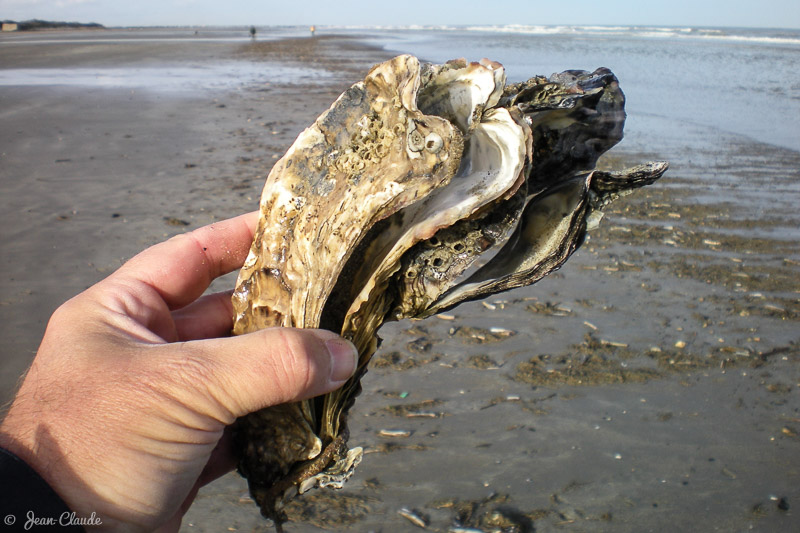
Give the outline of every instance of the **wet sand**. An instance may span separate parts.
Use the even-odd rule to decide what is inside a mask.
[[[416,518],[430,531],[446,531],[455,525],[491,530],[516,525],[518,531],[788,531],[797,526],[800,503],[800,302],[800,239],[796,209],[800,153],[734,138],[722,140],[712,154],[674,149],[678,142],[652,143],[644,154],[621,143],[602,162],[612,169],[649,158],[671,160],[672,168],[659,183],[613,205],[596,231],[563,269],[536,285],[457,308],[446,316],[387,325],[380,331],[384,341],[350,417],[351,444],[366,447],[365,460],[342,492],[315,491],[292,505],[287,531],[413,531]],[[171,235],[256,208],[264,176],[297,135],[347,87],[388,54],[339,37],[256,43],[91,44],[48,46],[16,44],[13,53],[0,40],[0,69],[219,64],[264,65],[265,75],[226,89],[163,91],[135,87],[1,86],[0,240],[3,252],[0,266],[0,395],[5,401],[33,355],[52,309],[112,271],[136,252]],[[245,481],[233,473],[204,488],[183,523],[183,531],[271,530],[247,496]],[[268,76],[282,65],[321,73],[288,80]],[[214,285],[219,290],[233,286],[230,275]]]

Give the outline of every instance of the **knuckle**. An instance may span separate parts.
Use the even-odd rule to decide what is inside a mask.
[[[319,366],[314,357],[315,351],[307,336],[297,330],[288,328],[275,328],[274,333],[269,351],[272,355],[271,359],[275,367],[276,384],[284,396],[295,397],[301,392],[313,389],[319,376]]]

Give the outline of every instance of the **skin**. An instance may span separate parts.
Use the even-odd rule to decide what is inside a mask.
[[[199,488],[234,468],[227,428],[236,418],[271,405],[313,397],[338,388],[355,370],[357,354],[353,345],[329,331],[274,328],[228,338],[232,325],[230,293],[201,296],[214,278],[241,267],[253,238],[258,213],[252,213],[195,230],[152,247],[131,259],[116,272],[59,307],[51,317],[39,349],[0,428],[0,445],[23,459],[44,478],[80,518],[96,513],[104,529],[119,531],[177,531]]]

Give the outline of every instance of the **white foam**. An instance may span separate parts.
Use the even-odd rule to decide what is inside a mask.
[[[509,25],[471,25],[463,26],[441,25],[384,26],[332,26],[328,29],[337,30],[420,31],[457,31],[535,35],[593,36],[604,37],[622,36],[630,38],[657,39],[673,38],[678,39],[712,39],[721,41],[787,45],[800,47],[800,32],[795,32],[797,37],[786,35],[786,31],[776,30],[723,29],[713,28],[675,27],[578,25],[531,25],[511,24]]]

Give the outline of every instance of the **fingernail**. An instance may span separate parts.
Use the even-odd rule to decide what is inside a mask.
[[[338,382],[344,381],[353,375],[356,369],[358,358],[358,353],[356,347],[350,342],[342,338],[338,337],[324,342],[324,343],[331,357],[332,363],[331,382]]]

